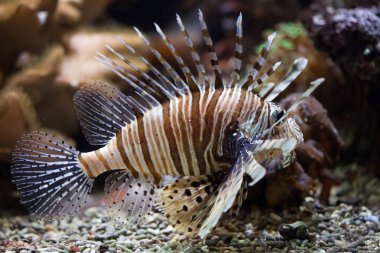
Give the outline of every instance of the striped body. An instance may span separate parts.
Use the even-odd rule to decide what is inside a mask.
[[[81,165],[91,178],[110,170],[124,169],[143,174],[147,179],[152,174],[157,181],[165,175],[178,176],[194,176],[208,174],[227,169],[231,166],[232,161],[222,148],[228,136],[228,130],[232,130],[238,124],[247,122],[252,131],[259,133],[268,127],[272,103],[263,101],[254,94],[236,86],[235,88],[227,89],[208,90],[187,95],[180,98],[168,101],[154,108],[124,127],[107,145],[95,151],[81,154],[80,159]]]

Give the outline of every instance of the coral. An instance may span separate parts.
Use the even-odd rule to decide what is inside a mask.
[[[307,97],[292,114],[304,134],[305,141],[296,149],[296,158],[295,162],[285,169],[279,170],[277,162],[268,163],[266,176],[263,182],[254,187],[249,200],[259,199],[269,207],[278,207],[298,205],[306,195],[317,195],[317,188],[322,188],[318,196],[323,202],[328,203],[330,195],[331,188],[339,183],[339,180],[332,175],[332,170],[339,160],[339,156],[343,146],[343,142],[337,130],[328,116],[325,108],[313,97]],[[299,97],[301,93],[293,93],[281,100],[280,103],[284,108],[289,108]]]
[[[380,6],[366,7],[358,7],[351,9],[337,9],[322,4],[312,6],[309,11],[304,14],[304,22],[313,40],[317,47],[329,54],[332,59],[337,63],[346,77],[347,81],[345,84],[340,96],[335,99],[337,108],[341,110],[340,125],[346,134],[344,136],[348,149],[345,156],[349,159],[355,157],[365,163],[369,161],[379,162],[378,155],[380,148],[380,136],[377,131],[380,124],[378,113],[380,106],[379,98],[380,86],[379,80],[380,76]],[[361,122],[358,124],[350,124],[353,122]]]
[[[310,82],[320,77],[324,77],[326,81],[321,87],[317,89],[314,95],[328,108],[330,114],[334,114],[338,113],[333,110],[337,107],[333,104],[334,99],[330,99],[342,88],[344,80],[339,70],[328,56],[324,53],[315,48],[312,41],[308,38],[308,33],[301,23],[289,22],[278,24],[275,29],[277,35],[271,47],[271,51],[268,55],[268,63],[273,64],[281,60],[282,63],[278,70],[272,76],[268,81],[278,82],[284,76],[295,59],[300,57],[304,57],[308,59],[308,65],[298,78],[294,82],[281,96],[282,97],[294,92],[301,92],[307,89]],[[273,30],[267,30],[263,32],[264,38],[275,31]],[[256,55],[261,49],[265,45],[261,44],[256,47]],[[249,61],[254,62],[256,56],[251,56]]]
[[[323,202],[328,202],[331,187],[337,184],[338,182],[332,175],[332,170],[339,160],[339,156],[343,146],[343,141],[334,125],[330,119],[325,108],[313,97],[306,98],[292,114],[303,133],[305,141],[296,150],[297,160],[304,169],[307,174],[321,183],[322,187],[320,198]],[[298,99],[301,94],[293,93],[279,102],[286,108],[289,108]]]
[[[0,49],[0,83],[10,74],[15,70],[29,64],[32,59],[40,54],[53,42],[60,42],[61,38],[64,34],[73,30],[83,24],[91,22],[98,16],[110,0],[93,1],[85,0],[50,0],[35,0],[31,1],[23,0],[10,0],[0,3],[0,39],[2,46]]]
[[[1,74],[0,77],[4,78],[13,68],[21,52],[25,51],[33,53],[38,53],[47,43],[49,37],[45,29],[47,25],[45,17],[47,13],[53,9],[56,1],[45,1],[41,0],[29,1],[15,1],[7,1],[0,3],[0,40],[2,44],[0,48],[0,70]]]
[[[79,130],[79,126],[75,118],[75,114],[72,103],[72,97],[76,89],[68,85],[65,85],[56,81],[56,76],[59,72],[58,69],[64,57],[64,52],[62,46],[55,46],[50,49],[34,64],[25,69],[10,79],[7,87],[20,89],[28,95],[37,113],[37,115],[43,126],[61,131],[66,134],[71,135]],[[56,116],[59,111],[60,117]]]
[[[9,161],[10,159],[11,153],[15,146],[18,139],[24,134],[28,132],[36,129],[39,125],[36,117],[36,113],[29,98],[25,93],[18,89],[5,89],[0,94],[0,161]]]
[[[139,74],[109,51],[106,49],[105,44],[110,46],[125,57],[132,59],[134,59],[128,55],[126,47],[118,40],[116,36],[119,35],[130,45],[143,54],[146,49],[140,39],[135,32],[127,28],[122,28],[114,27],[110,29],[101,28],[97,29],[81,29],[66,35],[63,40],[63,45],[66,49],[65,56],[58,71],[57,81],[67,83],[75,87],[79,85],[82,82],[88,82],[92,80],[100,80],[122,83],[119,77],[101,63],[94,58],[97,54],[97,52],[102,53],[120,65],[130,73],[138,76]],[[147,70],[146,65],[136,59],[131,61],[143,71]]]
[[[340,9],[329,9],[323,10],[313,15],[305,22],[313,39],[318,47],[325,51],[341,66],[343,70],[349,77],[372,86],[379,86],[378,82],[380,75],[380,50],[379,46],[380,40],[380,7],[374,7],[370,8]]]
[[[36,111],[39,119],[44,127],[55,129],[69,136],[76,136],[80,131],[73,106],[72,97],[81,84],[93,80],[105,80],[122,83],[120,78],[95,59],[96,52],[102,53],[113,59],[117,57],[110,54],[104,45],[108,44],[123,54],[126,54],[126,48],[117,40],[116,35],[119,34],[123,36],[128,43],[138,49],[142,42],[135,37],[129,29],[118,29],[114,31],[84,31],[80,30],[69,34],[65,38],[62,44],[56,44],[47,49],[45,53],[32,64],[29,65],[9,79],[7,86],[21,89],[29,96]],[[135,62],[142,70],[146,69],[144,64]],[[57,118],[57,112],[61,114]],[[120,65],[124,63],[119,61]]]

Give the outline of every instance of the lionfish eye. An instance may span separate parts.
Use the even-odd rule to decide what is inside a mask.
[[[285,112],[286,111],[282,110],[278,112],[276,116],[276,123],[278,121],[284,116]]]

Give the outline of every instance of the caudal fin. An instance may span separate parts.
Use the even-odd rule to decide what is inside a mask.
[[[86,202],[86,198],[91,190],[93,182],[93,180],[87,176],[81,168],[78,162],[78,151],[53,135],[36,131],[25,135],[18,142],[12,156],[11,172],[13,180],[17,187],[21,200],[33,217],[45,219],[52,219],[57,217],[70,216],[74,215]]]

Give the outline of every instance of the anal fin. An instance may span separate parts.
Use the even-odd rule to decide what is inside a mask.
[[[152,209],[155,203],[157,192],[154,185],[148,180],[141,176],[135,177],[132,173],[124,171],[116,171],[107,177],[105,185],[106,198],[105,200],[110,216],[117,224],[121,224],[126,226],[130,226],[138,223],[142,223],[146,222],[151,214]]]

